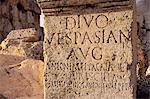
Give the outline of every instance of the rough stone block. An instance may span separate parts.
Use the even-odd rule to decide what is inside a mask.
[[[22,57],[7,55],[1,55],[0,53],[0,99],[43,99],[43,80],[42,82],[43,76],[43,61],[39,60],[29,59],[23,61],[23,59]],[[2,65],[2,61],[4,61],[3,63]],[[4,98],[5,97],[7,98]]]

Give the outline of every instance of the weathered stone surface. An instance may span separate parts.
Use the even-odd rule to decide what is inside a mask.
[[[150,1],[148,0],[137,0],[137,8],[136,6],[137,10],[137,20],[139,24],[140,32],[140,38],[142,42],[143,50],[145,54],[146,58],[147,56],[148,63],[146,63],[146,65],[150,65],[150,31],[149,33],[150,29],[150,20],[149,22],[150,18],[150,12],[149,14],[150,10],[150,8],[149,4],[150,6]],[[146,68],[148,68],[148,66],[143,67]]]
[[[92,11],[97,10],[94,8],[99,8],[99,11],[102,11],[102,9],[108,10],[109,9],[115,8],[114,11],[117,8],[129,8],[132,6],[131,3],[134,0],[79,0],[81,1],[77,0],[67,0],[69,1],[63,0],[56,1],[42,0],[38,0],[38,2],[39,2],[42,9],[46,16],[47,15],[54,15],[63,13],[68,14],[75,13],[73,14],[83,13],[85,12],[92,13]],[[82,10],[83,8],[84,10],[84,11]],[[52,13],[47,13],[50,12]],[[86,9],[88,10],[85,10]]]
[[[140,80],[138,80],[137,87],[137,99],[150,99],[150,76],[148,76],[144,79]]]
[[[38,14],[41,14],[41,11],[37,3],[37,0],[28,0],[29,4],[29,10],[33,11]]]
[[[42,88],[43,86],[43,79],[44,71],[43,73],[44,65],[43,61],[40,60],[28,59],[21,62],[21,67],[19,67],[19,71],[24,75],[26,79],[31,80],[31,81],[34,80],[40,84]],[[35,92],[37,91],[35,90],[34,90]]]
[[[39,59],[43,60],[43,41],[38,41],[39,39],[39,35],[37,31],[35,29],[31,28],[29,29],[27,29],[15,30],[9,33],[9,34],[6,39],[2,42],[0,46],[1,46],[0,52],[1,54],[14,55],[20,56],[28,58]]]
[[[150,66],[149,66],[146,72],[146,76],[149,76],[150,74]]]
[[[137,90],[137,99],[150,99],[150,75],[149,77],[150,73],[150,71],[149,67],[150,69],[149,63],[150,65],[150,49],[149,51],[150,41],[149,42],[150,34],[149,29],[150,21],[149,23],[150,17],[149,18],[150,14],[150,9],[149,4],[150,6],[150,1],[148,0],[137,0],[137,5],[136,3],[137,7],[136,6],[137,10],[137,20],[139,24],[139,39],[141,43],[140,44],[138,48],[139,53],[139,57],[141,54],[141,57],[140,57],[138,62],[140,63],[137,68],[139,72],[138,74],[140,75],[137,75],[142,77],[138,77],[141,79],[138,79]]]
[[[1,42],[5,36],[6,37],[7,34],[5,32],[7,32],[7,33],[13,29],[12,25],[9,20],[7,18],[0,16],[0,23],[1,25],[0,25],[0,33],[1,33],[1,37],[3,38],[0,41]],[[4,31],[6,31],[4,32]]]
[[[39,42],[30,43],[26,43],[24,42],[20,43],[19,48],[25,53],[23,55],[29,58],[38,59],[43,60],[43,41],[39,41]]]
[[[14,60],[12,63],[11,60],[11,59],[15,58],[15,56],[12,56],[13,58],[10,58],[11,56],[3,55],[1,55],[1,57],[5,57],[5,66],[0,65],[0,94],[4,96],[5,97],[7,97],[3,99],[43,99],[43,80],[42,82],[43,76],[43,62],[40,60],[38,60],[28,59],[21,62],[19,60],[15,60],[19,63],[15,64],[14,65]],[[1,60],[1,58],[0,58],[0,62],[3,61],[4,59]],[[7,59],[7,63],[6,61]],[[10,63],[8,63],[9,61]]]
[[[9,99],[1,94],[0,95],[0,99]]]
[[[40,33],[39,31],[40,35],[40,41],[44,41],[44,28],[42,26],[40,29]]]
[[[39,41],[39,35],[37,31],[35,29],[31,28],[30,29],[26,29],[16,30],[12,31],[7,37],[1,44],[0,49],[0,94],[8,99],[43,99],[43,62],[40,60],[33,60],[36,59],[42,59],[43,61],[43,41]],[[10,83],[11,81],[11,85]]]
[[[0,43],[3,39],[3,37],[1,31],[0,34]]]
[[[39,40],[39,32],[36,31],[35,28],[27,28],[29,29],[25,29],[13,30],[8,34],[10,35],[7,35],[7,37],[5,41],[6,43],[7,41],[8,40],[15,40],[13,41],[17,40],[27,42],[35,42]]]
[[[0,3],[0,32],[3,33],[3,38],[4,40],[7,35],[11,30],[19,29],[32,28],[36,28],[39,32],[40,26],[40,16],[41,12],[39,7],[36,1],[37,0],[1,0]]]
[[[146,72],[149,65],[148,64],[148,57],[146,52],[145,51],[144,46],[142,42],[142,37],[141,28],[140,28],[138,23],[138,28],[137,32],[138,36],[137,41],[137,46],[136,44],[137,48],[137,76],[139,80],[147,79],[146,78]]]
[[[26,42],[22,42],[18,44],[14,45],[10,45],[6,48],[3,48],[3,45],[1,50],[0,53],[2,54],[13,55],[22,56],[28,58],[39,59],[43,60],[43,42],[41,41],[32,43]]]
[[[109,0],[103,1],[104,3],[102,5],[102,0],[85,1],[81,1],[77,7],[78,2],[72,0],[66,1],[65,0],[55,1],[40,0],[40,4],[43,9],[46,16],[45,19],[44,57],[45,63],[45,99],[95,99],[135,99],[135,95],[136,75],[135,71],[136,59],[136,50],[135,46],[136,40],[136,25],[134,19],[133,7],[131,1],[126,0],[124,1],[128,3],[122,7],[119,2],[123,0]],[[85,2],[91,2],[86,6]],[[95,4],[96,1],[99,4]],[[54,5],[52,6],[48,4]],[[112,4],[113,6],[109,6]]]
[[[37,96],[26,97],[22,97],[18,98],[15,99],[43,99],[43,96],[39,95],[35,95]]]
[[[18,64],[24,60],[25,60],[25,57],[21,57],[17,56],[9,55],[0,54],[0,67],[4,67],[9,65]]]

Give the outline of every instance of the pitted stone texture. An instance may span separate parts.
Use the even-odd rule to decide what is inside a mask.
[[[1,54],[14,55],[20,56],[28,58],[39,59],[43,60],[43,41],[38,41],[39,39],[39,33],[33,28],[29,28],[31,29],[27,29],[15,30],[9,33],[9,34],[6,39],[2,42],[0,46],[1,46],[0,51]]]
[[[133,56],[132,52],[133,48],[131,41],[131,24],[133,21],[133,10],[126,10],[126,11],[98,13],[77,15],[49,16],[45,16],[45,39],[44,48],[45,70],[46,70],[45,75],[45,99],[53,98],[60,99],[134,99],[134,84],[135,79],[132,73],[134,74]]]
[[[41,41],[32,43],[24,42],[20,43],[19,47],[17,48],[23,51],[24,52],[23,56],[25,56],[29,58],[43,60],[43,41]]]
[[[43,42],[41,41],[38,42],[32,42],[34,43],[29,42],[31,43],[27,42],[22,42],[18,44],[14,45],[9,45],[7,48],[3,49],[3,46],[0,52],[2,54],[13,55],[22,56],[28,58],[38,59],[43,60]]]

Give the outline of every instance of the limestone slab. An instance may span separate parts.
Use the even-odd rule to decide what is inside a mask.
[[[134,12],[132,2],[132,0],[108,0],[104,0],[105,2],[94,0],[93,3],[88,0],[84,2],[80,2],[83,7],[79,6],[79,2],[73,3],[74,2],[70,0],[60,7],[58,4],[63,0],[58,1],[58,3],[55,2],[52,7],[47,3],[54,3],[49,1],[44,1],[40,0],[40,4],[46,16],[45,19],[44,57],[45,65],[45,99],[135,99],[135,74],[135,54],[135,50],[134,45],[136,40],[133,42],[134,37],[136,32],[134,30]],[[90,4],[88,3],[92,4],[86,7],[85,4]],[[124,3],[120,6],[121,1]],[[98,1],[98,5],[94,3]],[[65,6],[67,5],[72,5],[71,6]]]

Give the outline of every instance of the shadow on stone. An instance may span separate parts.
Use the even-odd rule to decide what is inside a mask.
[[[9,99],[1,94],[0,95],[0,99]]]
[[[137,99],[150,99],[150,75],[148,75],[145,80],[138,80],[137,87]]]

